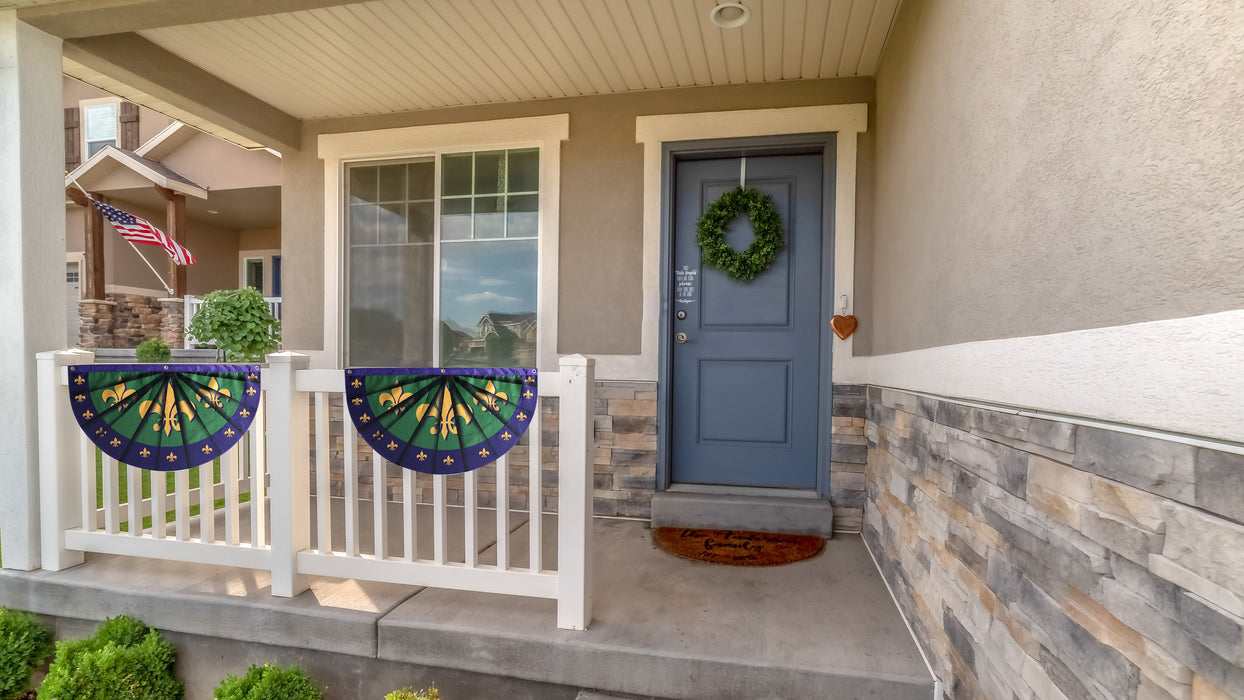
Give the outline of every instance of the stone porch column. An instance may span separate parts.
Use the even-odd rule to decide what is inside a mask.
[[[109,348],[116,347],[113,335],[117,302],[97,299],[85,299],[80,301],[79,308],[79,331],[78,346],[86,349]]]
[[[35,353],[64,347],[66,338],[64,183],[61,40],[18,21],[15,10],[0,10],[0,184],[0,251],[0,326],[0,373],[6,384],[4,411],[0,411],[0,540],[5,568],[28,570],[40,568],[39,495]]]
[[[162,323],[160,339],[171,349],[179,349],[184,347],[185,313],[185,298],[162,298],[157,301],[161,307]]]

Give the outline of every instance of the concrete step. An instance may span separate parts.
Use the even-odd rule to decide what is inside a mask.
[[[816,498],[664,491],[654,495],[652,503],[652,527],[679,527],[709,529],[729,529],[790,534],[808,534],[828,537],[832,535],[833,509],[829,501]]]

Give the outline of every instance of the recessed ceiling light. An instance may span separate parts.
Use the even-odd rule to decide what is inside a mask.
[[[750,17],[750,10],[740,3],[731,2],[718,4],[710,11],[710,19],[713,23],[722,28],[737,28],[746,23]]]

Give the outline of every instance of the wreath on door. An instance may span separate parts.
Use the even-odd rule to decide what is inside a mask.
[[[770,267],[777,254],[784,246],[783,228],[772,198],[754,189],[740,186],[725,193],[710,205],[698,221],[696,241],[701,250],[704,263],[721,271],[733,280],[750,281]],[[747,215],[755,234],[755,239],[747,249],[741,252],[730,247],[724,239],[724,230],[735,218],[743,214]]]

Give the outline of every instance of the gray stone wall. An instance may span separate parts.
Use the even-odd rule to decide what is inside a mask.
[[[833,388],[830,448],[831,469],[830,476],[831,500],[834,511],[834,530],[856,532],[861,529],[866,498],[865,467],[867,459],[867,443],[865,435],[866,387],[861,385],[834,384]]]
[[[871,387],[867,393],[868,494],[863,532],[952,698],[1094,698],[1150,700],[1244,698],[1244,456],[1152,437],[1023,416]]]

